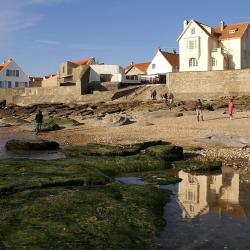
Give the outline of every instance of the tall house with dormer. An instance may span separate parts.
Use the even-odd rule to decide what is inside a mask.
[[[195,20],[191,20],[189,21],[185,20],[183,30],[178,39],[180,59],[180,71],[207,71],[216,70],[239,69],[250,68],[250,26],[248,22],[227,25],[221,20],[219,27],[211,27]]]
[[[16,64],[14,60],[11,59],[6,61],[2,64],[0,64],[0,88],[20,88],[29,87],[29,78],[23,70]]]

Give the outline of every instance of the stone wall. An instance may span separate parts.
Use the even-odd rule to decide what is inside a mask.
[[[189,72],[167,73],[167,84],[168,90],[174,93],[175,97],[182,99],[195,99],[199,98],[206,99],[217,98],[223,96],[249,95],[250,95],[250,69],[245,69],[243,70],[235,70],[219,71]]]
[[[81,95],[80,92],[79,87],[75,86],[69,86],[65,87],[36,88],[4,89],[0,89],[0,99],[6,99],[8,104],[13,103],[22,106],[33,104],[46,103],[77,103],[94,102],[92,103],[98,102],[107,101],[111,100],[114,93],[110,91],[100,92],[96,92],[95,94],[91,94]]]

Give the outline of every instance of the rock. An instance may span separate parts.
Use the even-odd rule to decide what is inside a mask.
[[[220,161],[205,161],[191,160],[187,160],[185,161],[174,161],[172,164],[173,168],[175,169],[187,171],[209,171],[220,170],[222,166],[222,162]]]
[[[145,153],[145,154],[158,158],[170,161],[174,161],[181,160],[183,157],[183,148],[178,146],[172,145],[156,145],[146,148]]]
[[[37,151],[44,150],[57,150],[59,149],[59,145],[58,143],[54,141],[38,140],[11,140],[6,143],[6,150],[11,151],[34,151],[39,150]]]
[[[174,116],[177,117],[181,117],[185,114],[181,113],[175,113]]]
[[[12,126],[12,125],[4,123],[1,123],[0,121],[0,128],[4,127],[8,127]]]
[[[195,141],[202,142],[215,145],[221,145],[225,147],[226,147],[245,148],[250,147],[250,136],[235,136],[217,135],[212,135],[204,137],[194,139]]]
[[[113,120],[113,125],[120,126],[127,125],[135,122],[131,120],[127,117],[123,116],[122,116],[118,118]]]
[[[1,122],[5,124],[16,125],[23,125],[30,124],[30,122],[26,120],[18,118],[12,117],[8,118],[1,119],[3,120]]]

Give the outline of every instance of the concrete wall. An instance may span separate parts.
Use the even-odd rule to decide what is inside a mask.
[[[45,77],[42,82],[42,87],[49,88],[54,87],[58,87],[59,85],[58,81],[58,77],[57,75],[55,76],[50,76],[50,77],[46,79]]]
[[[243,95],[250,95],[250,69],[244,69],[242,70],[213,71],[201,72],[190,72],[168,73],[167,76],[167,86],[169,90],[174,93],[175,97],[183,99],[195,99],[200,98],[204,99],[217,98],[222,96]]]

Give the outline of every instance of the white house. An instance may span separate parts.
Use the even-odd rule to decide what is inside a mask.
[[[175,50],[173,53],[162,51],[159,47],[155,56],[147,69],[147,74],[148,78],[156,79],[156,82],[165,83],[166,81],[166,73],[179,71],[179,55],[178,55]]]
[[[7,61],[6,61],[2,64],[0,64],[0,88],[12,88],[29,87],[29,78],[27,74],[14,62],[15,61],[11,59]]]
[[[218,27],[211,27],[195,20],[191,20],[189,21],[185,20],[184,23],[183,31],[177,40],[179,44],[180,64],[180,71],[204,71],[217,70],[250,68],[250,28],[249,23],[242,23],[226,25],[222,20]]]
[[[147,82],[147,70],[150,64],[150,62],[144,62],[140,63],[133,63],[125,68],[126,79],[133,81],[137,81],[139,83],[143,82]]]
[[[123,68],[118,65],[97,64],[96,64],[92,64],[94,65],[90,65],[89,83],[96,82],[126,82],[125,72],[124,72]]]

